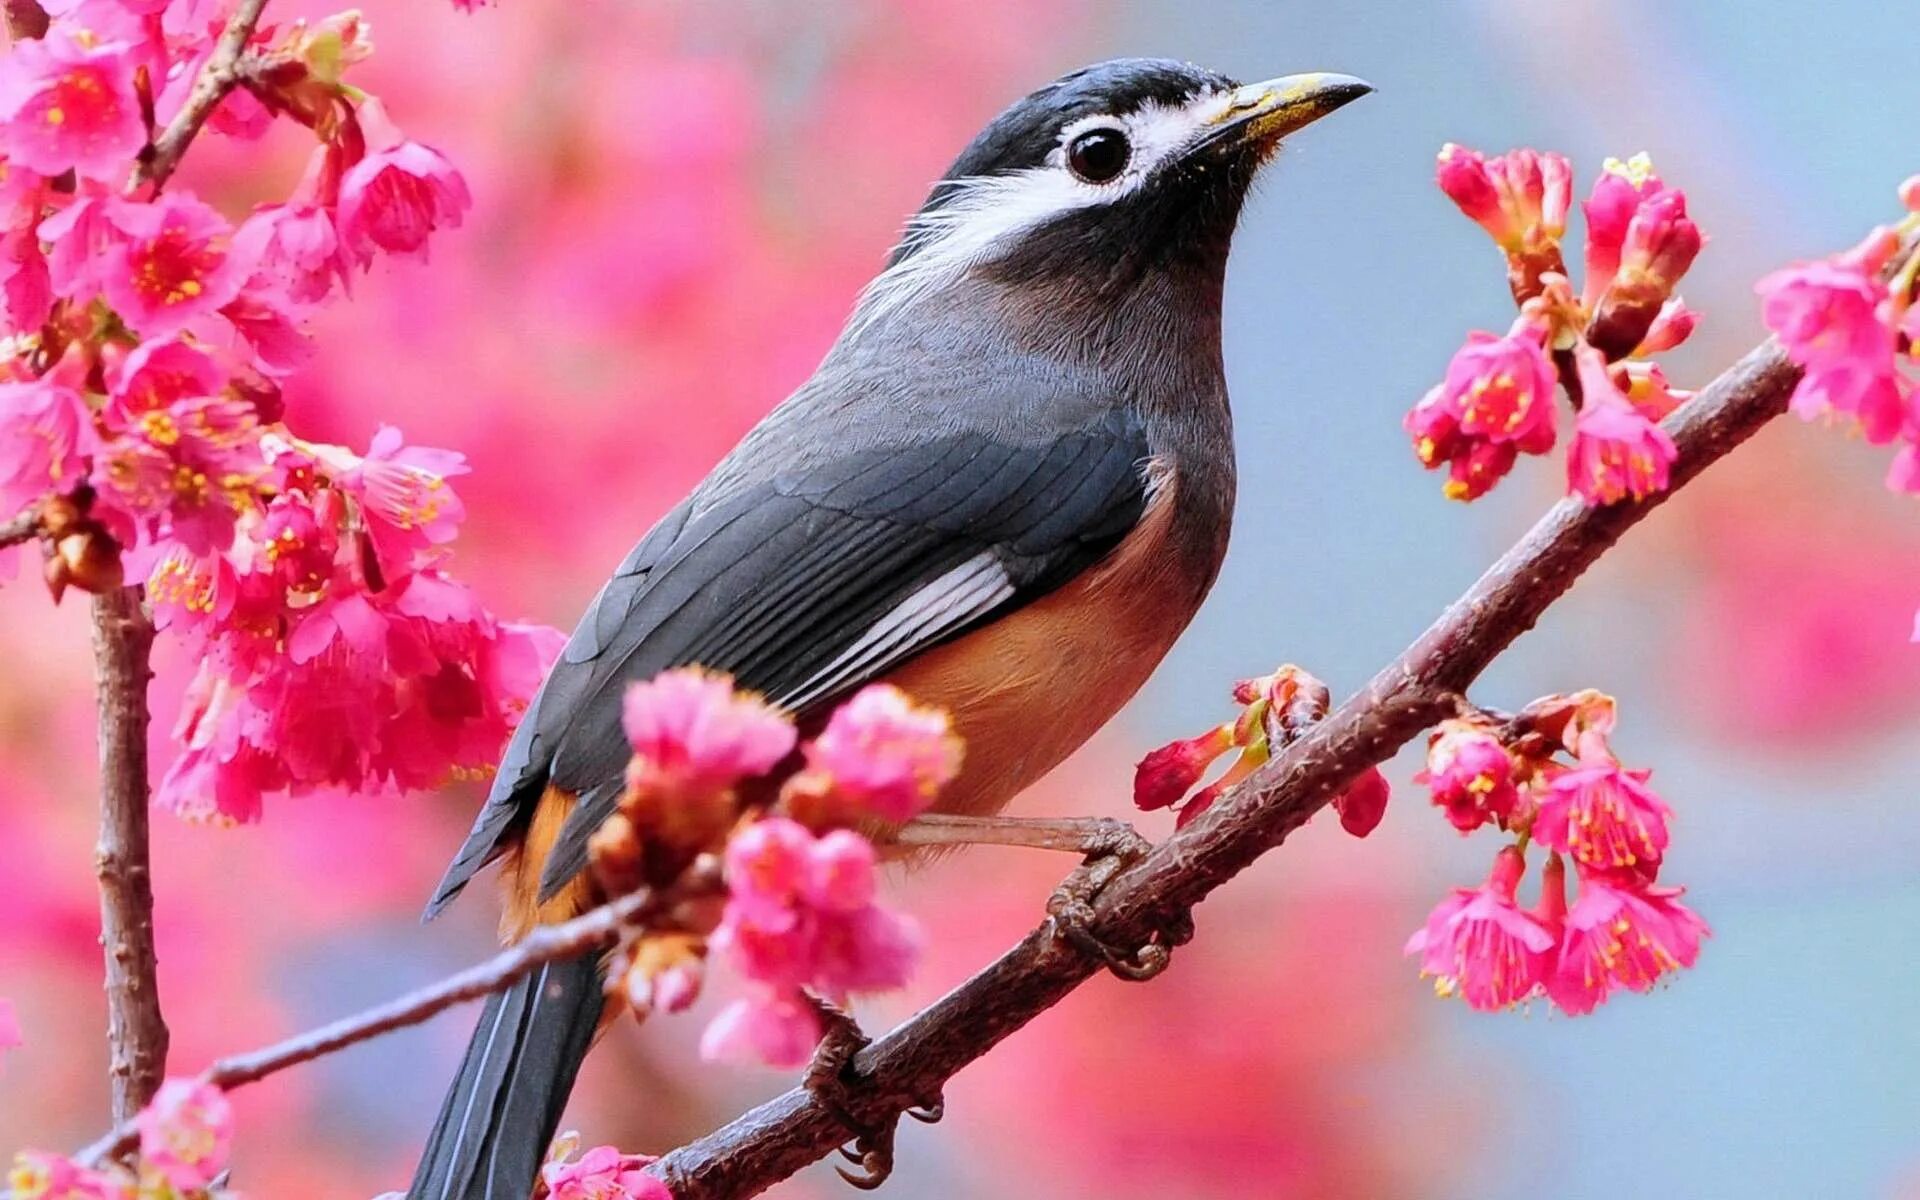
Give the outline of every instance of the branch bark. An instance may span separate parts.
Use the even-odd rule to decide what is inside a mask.
[[[267,0],[244,0],[224,29],[212,54],[202,68],[182,108],[158,138],[143,153],[128,184],[130,192],[147,182],[158,192],[178,166],[187,149],[220,102],[243,80],[242,59],[261,19]]]
[[[1191,824],[1113,880],[1096,901],[1091,933],[1111,946],[1141,945],[1306,822],[1361,771],[1381,762],[1452,709],[1453,701],[1627,530],[1706,468],[1783,411],[1800,372],[1770,343],[1746,355],[1672,418],[1668,427],[1680,450],[1668,491],[1642,502],[1595,508],[1563,499],[1402,654],[1357,694]],[[981,972],[855,1056],[851,1071],[862,1082],[848,1104],[854,1119],[875,1126],[937,1095],[947,1080],[1101,969],[1101,963],[1062,944],[1044,924]],[[669,1154],[654,1167],[679,1200],[716,1200],[754,1195],[834,1150],[850,1133],[810,1091],[800,1087],[762,1105],[717,1131]]]
[[[149,854],[148,691],[153,630],[137,588],[119,588],[94,598],[92,612],[98,706],[101,789],[101,825],[95,863],[100,890],[109,1018],[108,1030],[113,1115],[116,1122],[128,1120],[150,1099],[164,1077],[169,1037],[159,1001]]]

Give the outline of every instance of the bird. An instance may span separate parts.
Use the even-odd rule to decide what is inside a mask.
[[[483,807],[426,909],[432,918],[486,865],[502,859],[508,939],[596,904],[587,842],[617,804],[630,751],[621,729],[621,699],[628,686],[680,665],[722,672],[794,716],[804,733],[860,687],[883,681],[948,712],[967,752],[937,811],[983,822],[1087,740],[1144,684],[1208,595],[1227,549],[1237,475],[1220,334],[1228,250],[1252,182],[1285,137],[1373,90],[1354,76],[1310,72],[1247,85],[1181,61],[1128,57],[1077,69],[1017,101],[990,121],[931,188],[813,375],[751,430],[628,554],[590,605],[509,742]],[[524,1200],[603,1014],[603,964],[590,957],[547,965],[488,1000],[407,1193],[409,1200]]]

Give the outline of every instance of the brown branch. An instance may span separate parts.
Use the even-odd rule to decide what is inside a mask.
[[[110,1072],[114,1120],[122,1122],[138,1112],[157,1089],[164,1075],[169,1036],[159,1003],[148,841],[149,787],[147,754],[149,661],[154,629],[143,610],[139,588],[118,588],[94,598],[92,609],[100,747],[101,826],[94,864],[100,888],[109,1021]]]
[[[639,922],[666,902],[645,891],[632,893],[565,923],[538,927],[514,946],[475,966],[373,1008],[259,1050],[219,1059],[199,1077],[221,1089],[232,1089],[395,1030],[418,1024],[457,1004],[480,998],[505,988],[542,965],[613,946],[624,928]],[[124,1116],[117,1115],[117,1129],[75,1156],[83,1163],[91,1163],[129,1148],[138,1136]],[[686,893],[675,892],[671,900],[681,899]]]
[[[267,0],[242,0],[196,79],[185,103],[164,131],[142,153],[127,187],[131,192],[146,182],[157,192],[177,168],[182,157],[216,107],[244,79],[243,57],[260,21]]]
[[[1562,500],[1401,656],[1331,715],[1191,824],[1113,880],[1098,896],[1090,932],[1109,945],[1141,945],[1298,828],[1366,767],[1377,765],[1451,709],[1455,698],[1629,528],[1665,500],[1665,492],[1644,502],[1590,509],[1575,499]],[[969,980],[858,1054],[851,1067],[861,1083],[849,1099],[853,1117],[874,1127],[939,1094],[947,1079],[1102,969],[1099,962],[1064,945],[1045,924]],[[753,1195],[833,1151],[850,1133],[812,1093],[802,1087],[782,1095],[664,1158],[655,1168],[679,1200],[714,1200]],[[1748,354],[1673,416],[1668,426],[1680,450],[1669,490],[1676,490],[1784,410],[1799,373],[1771,343]]]
[[[9,36],[13,42],[43,37],[49,28],[50,20],[48,15],[36,0],[4,0],[4,19]]]

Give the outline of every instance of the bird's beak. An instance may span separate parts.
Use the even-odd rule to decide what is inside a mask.
[[[1333,73],[1304,73],[1241,86],[1228,95],[1228,106],[1214,121],[1208,142],[1225,141],[1237,144],[1255,143],[1267,146],[1375,90],[1371,85],[1355,77]]]

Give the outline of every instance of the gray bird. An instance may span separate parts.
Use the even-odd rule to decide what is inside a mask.
[[[1236,487],[1220,338],[1223,279],[1232,234],[1251,182],[1284,137],[1371,90],[1348,75],[1302,74],[1247,86],[1181,62],[1126,58],[1078,70],[1025,97],[992,120],[936,184],[814,375],[766,418],[624,560],[588,610],[509,746],[484,808],[427,909],[438,913],[486,863],[505,858],[509,937],[576,914],[597,901],[586,865],[588,837],[615,808],[630,751],[621,729],[621,696],[630,684],[688,663],[724,672],[793,713],[805,731],[856,689],[882,680],[950,713],[967,746],[962,774],[939,798],[940,812],[987,818],[1084,742],[1143,684],[1193,616],[1214,581],[1227,544]],[[602,1014],[602,965],[591,958],[549,965],[488,1002],[409,1190],[409,1200],[525,1200]]]

